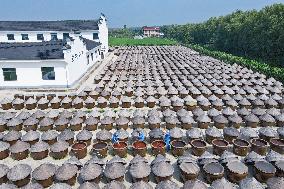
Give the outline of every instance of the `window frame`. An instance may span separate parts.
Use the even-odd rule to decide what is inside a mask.
[[[37,34],[37,40],[42,41],[44,40],[44,35],[42,34]],[[42,38],[39,38],[40,35]]]
[[[21,34],[22,38],[22,40],[26,40],[24,41],[29,40],[29,34]]]
[[[52,81],[56,80],[55,72],[54,67],[41,67],[42,79],[43,80],[48,80],[46,81],[52,80]],[[50,73],[53,73],[54,74],[54,78],[49,78],[49,76],[47,76],[47,79],[45,76]],[[51,69],[49,70],[43,70],[45,69]]]
[[[93,40],[98,40],[99,38],[99,33],[93,33]],[[95,38],[95,36],[96,36],[96,37]]]
[[[65,39],[70,38],[70,34],[68,33],[64,33],[62,34],[63,36],[63,40],[67,40]]]
[[[51,41],[55,41],[58,40],[58,34],[56,33],[50,33],[51,39]]]
[[[17,75],[16,68],[2,68],[3,75],[4,81],[17,81]],[[7,75],[5,74],[9,74],[9,76]],[[12,75],[13,74],[15,75]],[[10,79],[7,79],[8,78]]]
[[[7,34],[7,39],[10,40],[15,40],[15,35],[13,34]],[[12,39],[9,38],[9,35],[11,37],[12,35]]]

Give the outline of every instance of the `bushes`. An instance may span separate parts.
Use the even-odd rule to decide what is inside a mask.
[[[284,68],[274,67],[270,65],[265,63],[247,59],[245,58],[236,56],[222,52],[218,51],[214,51],[199,45],[188,45],[188,47],[202,54],[216,58],[230,64],[234,64],[235,63],[256,71],[257,71],[266,75],[269,77],[273,77],[283,83],[284,81]]]
[[[283,67],[284,59],[284,4],[276,4],[271,6],[266,7],[259,11],[254,10],[250,11],[237,11],[226,16],[217,17],[211,18],[205,22],[197,24],[175,25],[169,26],[165,26],[161,28],[166,37],[175,39],[184,44],[198,44],[204,46],[208,46],[212,49],[225,52],[239,56],[264,61],[275,66]]]
[[[168,39],[160,38],[148,38],[140,39],[126,38],[122,38],[110,37],[109,40],[109,45],[112,46],[152,46],[157,45],[155,46],[170,45],[176,45],[177,43],[176,41]]]

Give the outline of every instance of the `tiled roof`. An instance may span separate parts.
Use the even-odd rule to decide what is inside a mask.
[[[90,50],[95,48],[101,45],[101,43],[100,42],[96,42],[92,40],[87,39],[82,37],[83,40],[86,45],[87,50]]]
[[[64,59],[63,48],[64,44],[62,40],[57,40],[59,41],[36,42],[18,43],[0,43],[0,60],[32,60],[51,59]]]
[[[100,20],[68,20],[64,21],[0,21],[0,31],[64,31],[83,30],[98,30],[98,21]]]

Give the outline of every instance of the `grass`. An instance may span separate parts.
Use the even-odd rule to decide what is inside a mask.
[[[126,38],[122,38],[110,37],[109,40],[109,45],[112,46],[155,46],[172,45],[176,45],[179,44],[175,41],[170,39],[160,38],[148,38],[140,39]]]

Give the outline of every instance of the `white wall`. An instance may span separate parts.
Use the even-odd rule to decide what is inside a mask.
[[[108,40],[108,27],[106,19],[104,16],[100,16],[101,24],[99,24],[99,37],[100,41],[102,44],[102,53],[103,51],[105,56],[106,55],[109,49]]]
[[[66,87],[67,85],[67,75],[66,70],[65,68],[67,63],[63,60],[39,60],[37,61],[0,61],[0,87],[35,87],[40,86],[38,87],[51,86],[59,86]],[[16,68],[17,80],[18,81],[4,81],[3,72],[2,68]],[[42,67],[54,67],[55,75],[55,80],[42,80],[41,66]]]
[[[43,34],[44,36],[44,41],[50,41],[51,39],[51,33],[57,33],[58,40],[59,39],[63,39],[63,33],[69,33],[69,36],[72,37],[75,35],[74,32],[70,31],[59,31],[61,32],[53,31],[20,31],[22,32],[16,31],[0,31],[0,42],[6,42],[10,43],[15,42],[41,42],[41,40],[37,40],[37,34]],[[82,31],[81,34],[83,37],[88,39],[93,40],[93,33],[99,33],[99,31],[97,30],[85,30],[87,31]],[[22,38],[21,34],[28,34],[29,38],[29,40],[22,40]],[[15,40],[8,40],[7,35],[8,34],[14,34],[14,36]],[[96,41],[99,42],[99,40]]]
[[[72,48],[64,51],[65,62],[66,61],[67,62],[68,86],[71,86],[83,76],[87,70],[91,67],[99,60],[100,60],[100,57],[93,54],[93,62],[91,58],[91,53],[100,50],[98,49],[93,49],[92,51],[88,51],[82,39],[79,38],[79,35],[75,35],[77,36],[74,36],[75,41],[68,42]],[[88,63],[87,57],[89,54],[89,61]]]

